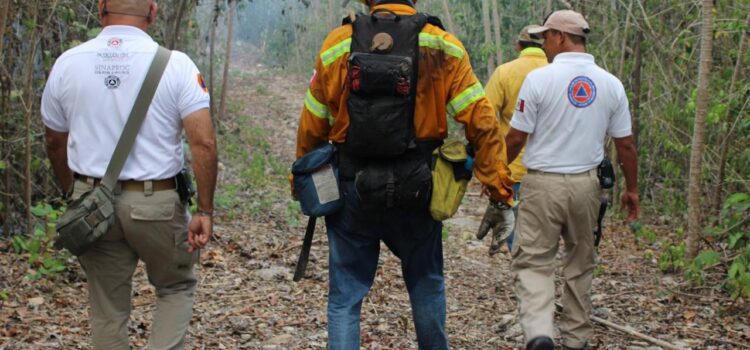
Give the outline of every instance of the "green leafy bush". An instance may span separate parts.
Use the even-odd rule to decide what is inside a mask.
[[[700,253],[692,262],[688,267],[686,271],[686,276],[690,279],[699,284],[703,284],[705,281],[705,272],[707,269],[717,265],[721,262],[721,257],[719,253],[711,250],[705,250]]]
[[[716,241],[722,242],[731,253],[732,258],[729,262],[726,286],[731,293],[733,298],[742,297],[750,298],[750,274],[748,261],[750,261],[750,194],[744,193],[737,193],[727,198],[720,213],[719,224],[709,232],[708,236],[712,239]]]
[[[717,220],[718,224],[706,230],[706,239],[715,243],[713,249],[703,250],[693,261],[687,261],[685,255],[685,244],[667,244],[665,250],[660,254],[659,267],[662,271],[669,272],[684,271],[686,277],[696,283],[701,284],[705,283],[706,270],[720,266],[726,266],[726,275],[723,285],[731,294],[732,298],[744,297],[750,299],[750,195],[743,193],[737,193],[727,198]],[[715,250],[720,247],[722,252]]]
[[[65,252],[53,249],[53,244],[55,237],[55,222],[63,210],[54,208],[49,204],[39,204],[32,208],[32,213],[38,218],[43,219],[43,224],[35,225],[34,231],[29,236],[17,235],[12,237],[11,242],[13,248],[16,253],[25,257],[29,267],[29,273],[26,277],[30,280],[37,280],[41,278],[57,274],[66,270],[66,262],[67,256]]]
[[[659,258],[659,267],[662,271],[669,272],[675,272],[684,269],[686,265],[685,260],[685,244],[684,243],[677,245],[671,245],[667,247],[665,251],[662,252]]]

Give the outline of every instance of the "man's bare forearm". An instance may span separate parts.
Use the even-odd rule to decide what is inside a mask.
[[[213,211],[214,205],[213,201],[216,184],[217,174],[218,170],[216,144],[214,139],[212,146],[208,145],[204,145],[197,147],[191,145],[191,151],[193,155],[193,169],[197,183],[198,201],[198,209],[204,211]]]
[[[66,194],[70,192],[74,180],[73,173],[68,164],[67,147],[68,133],[63,133],[54,131],[46,127],[45,134],[45,144],[48,157],[52,166],[53,171],[60,184],[64,194]]]
[[[618,156],[618,160],[623,171],[626,182],[627,191],[637,193],[638,189],[638,179],[637,150],[632,136],[621,138],[614,139]]]
[[[517,157],[525,145],[528,135],[528,134],[513,128],[511,128],[505,139],[506,143],[507,151],[507,161],[510,165]]]
[[[193,158],[193,169],[197,183],[198,201],[198,210],[210,212],[214,209],[213,201],[216,183],[218,168],[216,136],[213,127],[210,114],[207,109],[203,109],[194,113],[184,119],[184,125],[188,141]]]

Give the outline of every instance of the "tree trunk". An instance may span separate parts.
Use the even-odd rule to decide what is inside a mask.
[[[25,130],[25,153],[24,157],[25,161],[24,174],[24,201],[26,205],[27,234],[33,234],[33,220],[31,209],[33,205],[31,201],[31,185],[32,181],[31,174],[32,150],[31,148],[32,140],[32,119],[34,116],[34,102],[36,99],[34,92],[34,60],[36,55],[37,43],[37,35],[39,4],[38,0],[31,5],[31,20],[34,25],[29,42],[29,53],[25,68],[26,77],[25,81],[26,87],[25,98],[26,100],[24,104],[25,110],[24,122]]]
[[[5,59],[4,48],[4,36],[7,29],[7,21],[8,15],[11,5],[11,0],[0,0],[0,50],[3,54],[0,57],[0,62]]]
[[[484,31],[484,44],[486,48],[495,47],[492,43],[492,34],[490,18],[490,7],[488,1],[490,0],[482,0],[482,19]],[[492,55],[488,55],[486,64],[487,66],[487,77],[489,78],[492,74],[495,66],[494,63],[494,54],[490,54]]]
[[[210,46],[209,53],[209,74],[208,78],[209,92],[212,101],[210,106],[211,114],[214,115],[215,113],[214,90],[214,81],[215,53],[216,32],[218,24],[218,20],[220,13],[220,0],[214,0],[213,16],[212,21],[212,25],[210,30],[209,41],[210,41],[209,46]]]
[[[688,229],[686,247],[686,258],[693,259],[699,253],[702,228],[701,223],[702,210],[701,205],[701,179],[702,161],[705,133],[705,121],[708,110],[708,87],[710,80],[712,65],[713,21],[712,15],[713,9],[713,0],[702,0],[702,21],[700,55],[700,60],[698,76],[698,85],[695,117],[691,151],[689,180],[688,207]]]
[[[622,41],[618,71],[617,77],[621,79],[623,78],[625,61],[626,51],[627,53],[628,34],[630,27],[632,9],[634,1],[635,0],[631,0],[629,3],[626,18],[623,34]],[[640,26],[636,30],[640,32]]]
[[[456,29],[452,19],[452,15],[448,4],[448,0],[442,0],[443,11],[444,17],[446,20],[446,24],[448,28],[448,30],[451,34],[458,35],[456,31]]]
[[[327,28],[325,29],[329,30],[336,27],[336,14],[337,12],[335,7],[334,0],[328,0],[327,3]]]
[[[617,75],[619,79],[624,80],[624,74],[625,60],[627,49],[629,30],[631,26],[631,12],[633,4],[635,0],[630,0],[622,36],[621,40],[620,53]],[[619,200],[621,191],[620,181],[616,181],[612,189],[612,195],[614,200],[610,201],[613,211],[619,210],[620,202]],[[605,152],[609,154],[609,159],[616,159],[617,155],[615,148],[612,147],[613,143],[611,138],[607,144]],[[633,116],[634,124],[637,116]],[[635,99],[633,102],[635,107]],[[636,30],[640,30],[637,27]]]
[[[308,67],[303,58],[302,45],[294,45],[293,43],[289,43],[293,46],[293,52],[294,54],[292,62],[289,68],[293,72],[298,72]],[[293,42],[302,42],[302,28],[299,26],[293,26],[292,32],[293,34]],[[290,11],[292,18],[297,18],[300,16],[296,9],[292,8]]]
[[[3,140],[0,144],[0,158],[5,159],[6,143],[4,140],[7,140],[6,127],[8,123],[8,110],[10,90],[10,79],[0,72],[0,119],[0,136]],[[9,193],[11,193],[10,172],[7,168],[0,170],[3,177],[3,213],[0,217],[3,227],[3,232],[8,234],[10,225],[9,219],[11,214],[10,199]],[[4,36],[7,29],[7,19],[11,4],[9,0],[0,0],[0,52],[4,52]],[[0,66],[5,65],[6,54],[0,55]],[[10,165],[6,163],[6,167]]]
[[[571,3],[565,0],[559,0],[560,3],[567,9],[573,9],[573,5],[571,5]]]
[[[714,209],[713,214],[718,215],[722,205],[722,191],[726,170],[726,166],[729,148],[733,132],[732,132],[730,115],[732,110],[733,99],[731,98],[735,92],[735,87],[741,71],[745,52],[747,45],[746,41],[748,30],[747,28],[741,35],[738,51],[738,55],[730,83],[728,94],[730,98],[728,102],[727,111],[724,120],[724,126],[722,129],[725,136],[723,139],[721,147],[719,167],[713,201]],[[750,29],[750,14],[748,14],[746,20],[746,26]]]
[[[231,60],[231,53],[233,38],[233,28],[234,18],[236,15],[237,0],[229,0],[229,13],[227,19],[228,23],[225,59],[223,74],[222,87],[220,105],[219,120],[224,120],[226,111],[226,100],[229,71]]]
[[[168,48],[173,50],[177,48],[178,43],[179,39],[179,34],[182,27],[182,20],[188,0],[181,0],[179,4],[175,19],[174,20],[174,24],[172,32],[172,36],[169,43]]]
[[[498,66],[503,64],[503,48],[501,34],[501,19],[499,11],[498,0],[492,0],[492,9],[495,43],[497,55],[497,64]]]
[[[636,149],[638,145],[640,124],[639,116],[641,96],[641,83],[642,61],[642,46],[643,34],[641,30],[637,28],[636,38],[634,46],[635,56],[635,63],[633,74],[633,83],[632,91],[633,89],[632,111],[631,110],[632,118],[632,130],[636,145]]]
[[[575,11],[579,12],[581,14],[585,17],[588,18],[589,16],[589,14],[587,10],[586,3],[585,1],[579,1],[581,0],[577,1],[577,6],[575,7]]]
[[[7,112],[10,99],[10,81],[6,76],[0,75],[0,115],[2,119],[0,122],[0,137],[7,141],[8,135],[8,131],[10,123]],[[12,190],[11,178],[11,174],[8,168],[11,164],[6,164],[6,168],[1,171],[3,179],[3,207],[2,224],[3,232],[8,234],[10,227],[10,220],[12,213],[11,202],[11,198],[10,194]],[[6,154],[11,152],[7,142],[3,140],[0,155],[3,159],[10,159],[10,155],[6,158]]]

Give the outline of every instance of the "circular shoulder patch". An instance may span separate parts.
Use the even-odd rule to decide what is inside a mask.
[[[568,88],[568,99],[572,105],[578,108],[585,108],[592,104],[595,100],[597,95],[596,87],[593,81],[589,78],[585,76],[578,76],[572,80]]]

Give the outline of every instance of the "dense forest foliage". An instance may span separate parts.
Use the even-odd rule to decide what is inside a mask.
[[[586,15],[592,28],[588,50],[596,56],[598,64],[620,78],[628,91],[639,150],[641,196],[644,209],[643,224],[633,224],[633,231],[658,248],[659,263],[664,271],[684,271],[698,284],[707,269],[720,269],[727,277],[725,287],[733,297],[750,297],[750,77],[750,55],[747,50],[750,27],[750,0],[716,0],[711,11],[713,44],[705,121],[705,146],[701,150],[699,221],[701,225],[700,253],[694,260],[686,248],[690,156],[697,111],[701,31],[706,25],[700,0],[544,0],[419,0],[418,9],[437,16],[466,46],[478,77],[485,82],[496,66],[517,57],[512,45],[520,28],[528,24],[539,24],[553,9],[572,8]],[[43,129],[39,114],[39,103],[45,80],[54,61],[63,51],[99,34],[96,0],[0,0],[0,181],[0,240],[14,240],[15,250],[54,258],[58,253],[48,251],[50,228],[63,203],[44,151]],[[350,11],[364,11],[358,1],[322,0],[316,1],[302,0],[177,0],[161,1],[158,22],[151,33],[161,44],[188,52],[203,69],[213,90],[217,118],[222,118],[224,107],[221,82],[225,82],[232,43],[242,43],[241,48],[262,57],[262,64],[295,75],[309,75],[323,38]],[[51,262],[44,271],[56,269]]]

